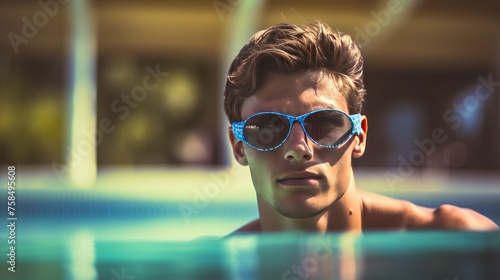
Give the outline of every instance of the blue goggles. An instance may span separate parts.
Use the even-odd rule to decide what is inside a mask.
[[[294,122],[298,121],[307,137],[318,146],[326,148],[336,148],[347,142],[352,136],[361,133],[361,114],[349,115],[342,111],[334,109],[318,109],[300,116],[293,116],[277,112],[263,112],[257,113],[251,116],[244,121],[232,123],[232,130],[237,140],[242,141],[249,146],[260,151],[270,151],[278,148],[285,143],[289,136]]]

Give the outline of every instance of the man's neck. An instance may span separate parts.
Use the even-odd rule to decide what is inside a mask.
[[[313,217],[302,219],[295,219],[286,217],[280,214],[273,209],[265,202],[258,198],[258,203],[260,218],[260,227],[262,232],[285,231],[293,231],[316,232],[323,233],[329,231],[361,231],[362,227],[362,204],[360,196],[355,186],[353,174],[351,177],[350,183],[346,191],[342,197],[334,203],[325,211]]]

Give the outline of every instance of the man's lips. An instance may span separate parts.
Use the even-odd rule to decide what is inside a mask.
[[[317,182],[323,178],[322,176],[314,173],[308,172],[299,172],[295,173],[290,173],[280,177],[277,181],[280,184],[284,185],[297,186],[301,186],[317,184]]]

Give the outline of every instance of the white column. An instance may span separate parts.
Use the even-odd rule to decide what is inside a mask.
[[[221,82],[222,84],[220,91],[221,95],[220,101],[222,105],[223,98],[222,94],[225,86],[227,72],[232,61],[244,45],[250,40],[251,36],[257,32],[258,25],[260,18],[261,8],[263,7],[265,0],[256,0],[254,1],[231,1],[229,2],[234,3],[232,7],[225,7],[229,10],[218,11],[223,13],[220,18],[228,27],[227,45],[224,53],[227,54],[225,58]],[[238,165],[233,156],[228,139],[227,130],[229,124],[223,110],[220,110],[219,114],[222,121],[221,125],[222,129],[224,145],[226,147],[225,152],[225,158],[228,159],[229,165]]]
[[[95,41],[94,20],[89,2],[85,0],[73,0],[70,5],[71,13],[71,55],[69,68],[71,73],[70,104],[69,120],[70,134],[68,155],[69,177],[70,183],[75,186],[86,187],[94,184],[97,176],[95,129],[96,125],[96,91],[95,74],[96,76],[95,52],[96,46]]]

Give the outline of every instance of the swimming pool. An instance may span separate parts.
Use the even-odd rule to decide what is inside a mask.
[[[90,232],[77,232],[66,239],[49,238],[41,240],[25,240],[19,245],[17,270],[14,274],[3,269],[0,273],[1,279],[190,279],[443,279],[500,279],[500,233],[444,232],[372,232],[361,234],[350,233],[321,235],[303,234],[278,234],[259,236],[251,235],[219,240],[171,241],[154,241],[146,239],[120,240],[95,240]]]
[[[458,279],[500,279],[500,232],[437,232],[433,231],[341,233],[324,235],[304,234],[289,234],[249,235],[220,239],[225,235],[258,216],[254,196],[231,200],[214,196],[209,202],[198,207],[187,217],[182,211],[183,206],[191,207],[197,203],[193,199],[196,189],[183,198],[160,195],[158,190],[134,188],[134,192],[123,195],[124,190],[116,186],[109,189],[71,189],[58,186],[50,188],[19,188],[17,195],[18,207],[17,211],[15,273],[8,271],[9,249],[4,241],[9,234],[4,225],[0,232],[2,236],[3,266],[0,272],[0,279],[251,279]],[[409,200],[424,206],[434,207],[446,203],[471,208],[489,217],[500,225],[500,192],[493,189],[471,192],[441,190],[427,192],[387,191],[390,196]],[[2,196],[2,205],[7,201]]]
[[[500,234],[496,232],[435,232],[431,231],[342,233],[322,235],[306,234],[290,234],[251,235],[220,239],[225,235],[258,216],[255,198],[248,171],[239,169],[230,169],[218,172],[176,170],[169,172],[164,170],[133,172],[124,171],[101,173],[95,186],[87,189],[72,188],[49,176],[50,172],[30,173],[19,172],[16,197],[16,228],[15,273],[9,271],[10,250],[7,243],[9,231],[6,211],[0,212],[4,225],[0,227],[0,240],[4,265],[0,271],[0,279],[66,279],[70,280],[121,279],[354,279],[500,279]],[[500,192],[498,188],[499,176],[475,178],[467,178],[427,181],[407,179],[404,185],[391,190],[379,171],[357,173],[358,186],[374,187],[378,193],[409,200],[422,206],[435,207],[446,203],[471,208],[489,217],[500,225]],[[1,205],[7,205],[7,197],[1,195]]]

